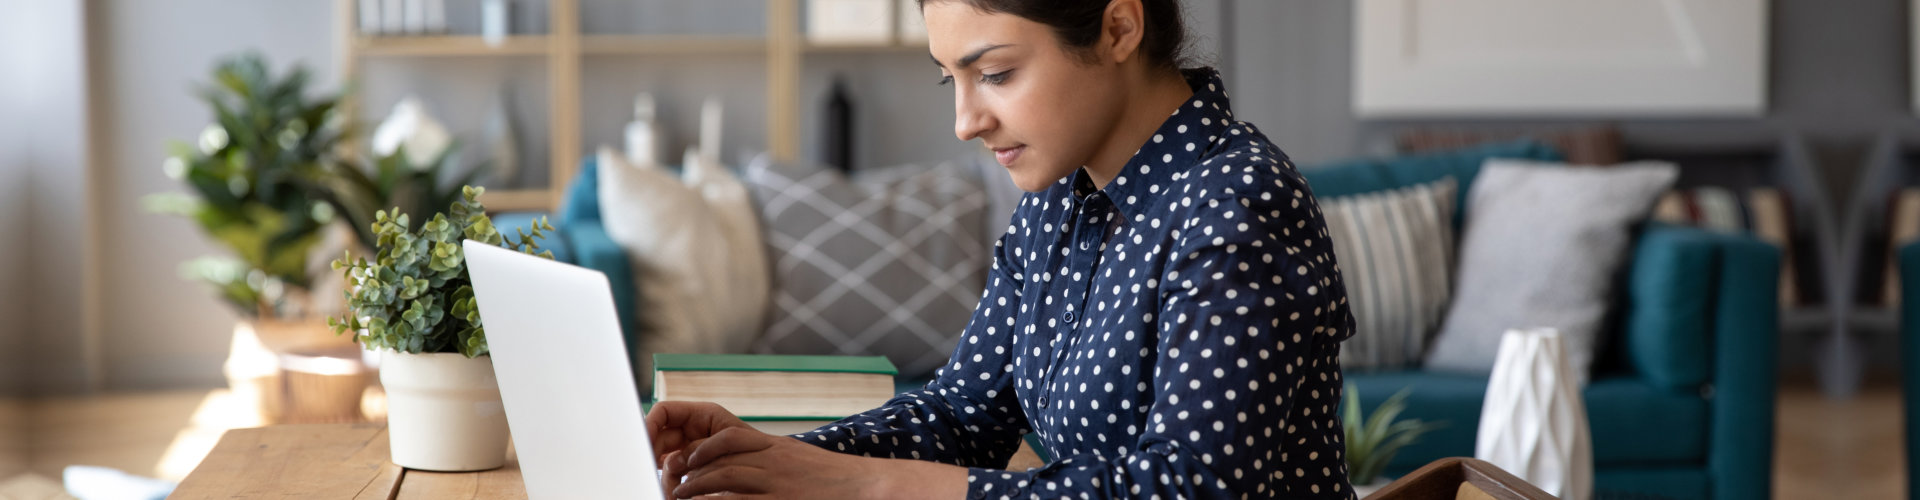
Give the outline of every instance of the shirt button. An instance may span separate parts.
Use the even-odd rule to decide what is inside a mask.
[[[1084,251],[1090,249],[1090,244],[1084,241],[1080,243],[1079,248]]]
[[[1043,409],[1048,408],[1050,401],[1048,397],[1044,395],[1039,398],[1039,407]]]
[[[1072,311],[1068,311],[1064,313],[1063,318],[1065,321],[1070,322],[1074,321],[1075,317],[1074,313]]]

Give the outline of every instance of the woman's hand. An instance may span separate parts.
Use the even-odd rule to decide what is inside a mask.
[[[740,495],[791,498],[849,499],[866,498],[959,498],[965,495],[966,469],[931,462],[870,458],[833,452],[784,436],[772,436],[747,427],[723,429],[689,448],[691,452],[670,456],[667,463],[668,491],[677,499],[725,492]],[[684,483],[677,484],[680,474],[686,475]]]
[[[665,401],[655,404],[645,418],[647,430],[653,448],[655,463],[668,472],[669,484],[680,478],[668,465],[675,454],[680,455],[679,461],[684,463],[686,453],[691,451],[698,443],[726,429],[741,428],[752,430],[746,423],[717,404],[706,402]]]

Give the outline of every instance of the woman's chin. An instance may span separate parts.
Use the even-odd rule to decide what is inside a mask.
[[[1047,172],[1043,172],[1031,165],[1018,163],[1014,165],[1005,167],[1015,185],[1024,191],[1037,193],[1044,191],[1064,177],[1073,174],[1072,170],[1056,175],[1051,175]]]

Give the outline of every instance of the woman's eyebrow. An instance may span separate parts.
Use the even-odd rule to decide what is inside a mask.
[[[997,44],[980,48],[960,58],[958,62],[958,68],[963,69],[968,68],[986,53],[993,50],[1011,46],[1011,44]],[[929,54],[930,58],[936,66],[944,68],[946,66],[936,58]]]

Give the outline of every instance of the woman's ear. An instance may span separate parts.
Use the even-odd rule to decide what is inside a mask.
[[[1111,0],[1103,14],[1102,34],[1099,43],[1103,53],[1102,58],[1117,64],[1126,62],[1138,56],[1145,30],[1143,7],[1140,0]]]

